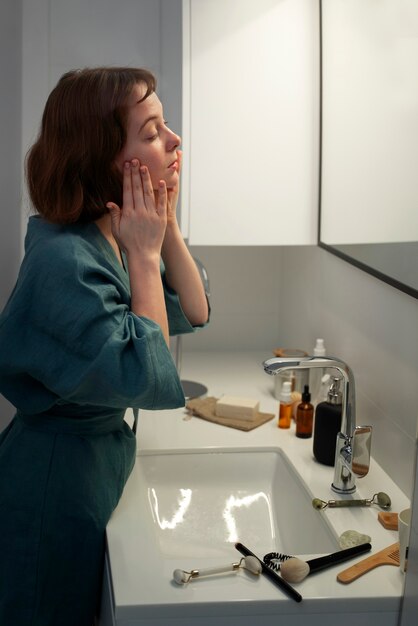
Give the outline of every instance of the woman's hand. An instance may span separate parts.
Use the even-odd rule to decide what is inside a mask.
[[[110,213],[112,232],[119,246],[128,256],[132,255],[143,257],[158,255],[159,258],[167,224],[167,213],[168,201],[166,185],[164,181],[160,181],[158,190],[154,193],[148,168],[140,164],[136,158],[124,164],[123,177],[123,206],[121,207],[112,202],[107,203],[107,207]]]
[[[161,180],[155,197],[148,168],[140,165],[136,158],[124,164],[123,179],[123,208],[111,202],[107,204],[111,217],[112,233],[121,249],[126,252],[131,290],[131,311],[138,316],[146,317],[156,322],[160,327],[167,345],[169,340],[168,322],[160,270],[160,255],[167,224],[167,191],[165,182]]]

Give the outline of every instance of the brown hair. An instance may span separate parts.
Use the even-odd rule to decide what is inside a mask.
[[[48,98],[43,115],[40,132],[37,140],[28,153],[26,160],[26,175],[30,197],[35,210],[48,221],[62,224],[95,220],[107,212],[106,203],[110,201],[122,205],[122,177],[114,163],[126,140],[127,101],[135,85],[143,82],[146,88],[142,101],[155,91],[156,79],[150,72],[143,69],[115,67],[102,67],[70,71],[63,75]]]

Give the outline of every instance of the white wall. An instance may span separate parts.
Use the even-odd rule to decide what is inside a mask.
[[[21,2],[17,0],[2,0],[0,15],[0,74],[2,80],[0,106],[0,179],[1,199],[0,224],[0,311],[5,304],[16,279],[20,260],[20,232],[21,160],[20,144],[21,128],[20,112],[21,100]],[[0,430],[9,420],[14,412],[11,406],[0,394]]]
[[[20,137],[21,133],[20,113],[21,107],[21,4],[15,0],[3,0],[0,21],[0,72],[2,80],[2,95],[0,101],[0,130],[1,136],[0,163],[0,185],[2,200],[2,205],[0,213],[0,232],[1,236],[0,255],[0,306],[3,307],[14,284],[20,262],[20,251],[15,242],[19,240],[20,224],[21,166]]]
[[[272,356],[272,349],[280,345],[281,337],[279,321],[279,304],[283,295],[280,291],[280,265],[284,248],[276,247],[231,247],[191,246],[191,253],[203,262],[208,272],[210,283],[212,315],[210,325],[203,330],[184,338],[184,350],[255,350],[265,349],[268,356]]]

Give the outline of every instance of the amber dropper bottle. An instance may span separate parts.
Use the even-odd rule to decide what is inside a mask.
[[[301,403],[297,406],[296,417],[296,436],[300,438],[308,438],[312,437],[314,408],[310,402],[311,398],[311,394],[309,392],[309,386],[305,384]]]

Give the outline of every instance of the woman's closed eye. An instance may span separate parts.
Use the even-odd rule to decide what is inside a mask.
[[[159,126],[157,127],[149,130],[148,135],[146,138],[147,141],[153,141],[159,137],[160,132],[160,128]],[[161,126],[164,128],[168,128],[168,124],[167,120],[162,120],[162,122]]]

